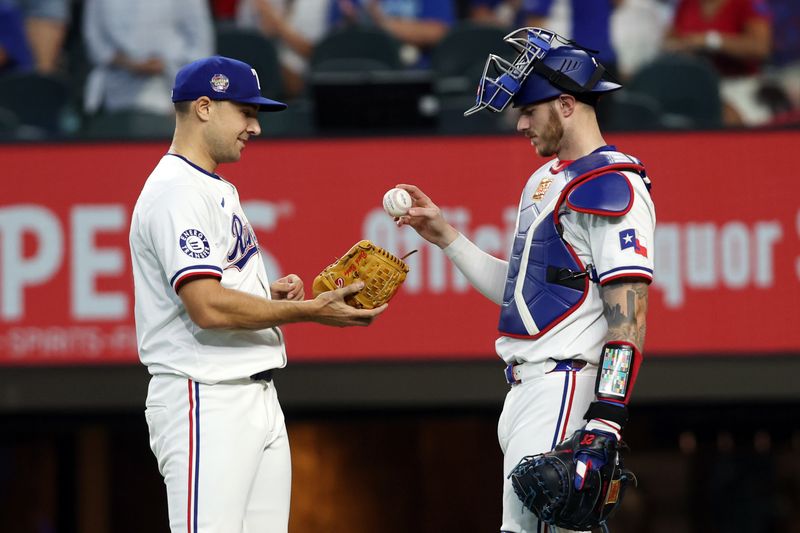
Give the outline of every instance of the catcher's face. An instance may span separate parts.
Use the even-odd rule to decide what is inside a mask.
[[[249,138],[260,134],[261,130],[258,120],[258,106],[253,104],[247,104],[228,101],[213,101],[214,111],[207,132],[206,138],[210,154],[217,163],[235,162],[239,160]]]
[[[529,138],[532,145],[540,156],[547,157],[557,154],[561,147],[564,131],[559,115],[555,108],[557,100],[551,100],[526,106],[521,109],[519,118],[517,122],[517,130]]]

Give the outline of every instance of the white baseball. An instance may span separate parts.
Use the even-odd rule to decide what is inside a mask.
[[[408,192],[403,189],[397,188],[393,188],[386,192],[383,198],[383,205],[384,209],[390,216],[399,217],[407,214],[412,205],[412,200]]]

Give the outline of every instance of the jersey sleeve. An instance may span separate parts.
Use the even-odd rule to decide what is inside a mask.
[[[226,252],[220,228],[225,227],[220,218],[222,211],[217,212],[213,208],[213,204],[199,191],[187,188],[173,190],[159,198],[148,212],[147,233],[163,272],[173,289],[177,292],[184,283],[196,277],[207,277],[222,278],[222,268]]]
[[[630,211],[619,217],[586,215],[588,222],[588,239],[593,263],[601,286],[621,277],[637,277],[649,282],[653,280],[654,250],[655,211],[649,195],[643,183],[635,183],[635,180],[641,180],[638,176],[628,177],[633,184],[634,198]]]

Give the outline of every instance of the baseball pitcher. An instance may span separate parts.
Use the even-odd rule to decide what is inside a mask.
[[[238,161],[250,137],[260,134],[259,112],[281,112],[287,105],[261,96],[257,72],[245,63],[225,57],[210,57],[188,64],[178,72],[172,94],[176,112],[176,127],[172,145],[146,180],[131,217],[130,241],[135,289],[135,315],[139,355],[151,374],[145,414],[150,434],[150,444],[166,486],[172,533],[287,533],[291,476],[290,453],[284,418],[273,381],[273,371],[287,365],[280,324],[308,321],[334,326],[368,326],[387,306],[359,310],[345,303],[364,287],[360,281],[304,301],[304,282],[294,273],[274,281],[268,279],[256,236],[243,211],[236,187],[216,172],[218,164]]]

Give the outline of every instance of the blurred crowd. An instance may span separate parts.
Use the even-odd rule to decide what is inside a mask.
[[[632,114],[630,121],[608,120],[622,128],[764,127],[800,124],[800,2],[794,0],[135,0],[0,0],[0,139],[79,136],[105,116],[136,114],[165,122],[171,118],[170,88],[177,68],[191,60],[216,53],[237,54],[236,42],[240,42],[242,54],[258,58],[276,56],[275,72],[258,71],[263,83],[268,78],[277,98],[314,100],[308,86],[316,69],[356,70],[389,69],[428,71],[436,81],[445,60],[436,60],[437,51],[456,33],[493,31],[495,36],[521,26],[545,26],[597,52],[599,60],[634,92],[608,113]],[[378,64],[368,52],[375,44],[352,47],[334,63],[315,60],[332,47],[332,37],[356,28],[389,36],[397,45],[398,64]],[[680,105],[690,99],[701,99],[702,113]],[[470,52],[481,66],[487,55]],[[476,78],[465,92],[474,93]],[[250,41],[236,41],[236,35],[249,37]],[[709,121],[694,119],[708,113]]]

